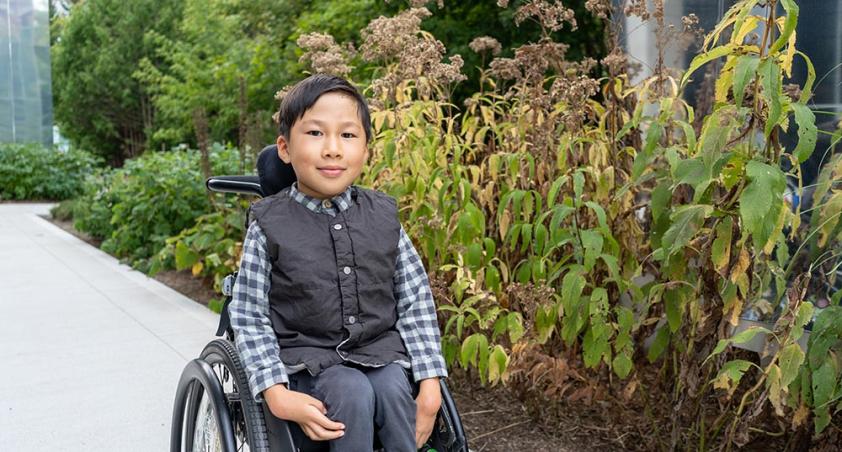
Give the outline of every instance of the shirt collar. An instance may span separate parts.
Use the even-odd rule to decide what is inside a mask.
[[[348,187],[345,191],[329,199],[321,200],[312,197],[300,191],[297,186],[297,181],[290,186],[289,194],[292,199],[310,209],[311,211],[323,213],[335,213],[337,208],[340,213],[346,210],[351,206],[352,194],[356,188],[353,185]]]

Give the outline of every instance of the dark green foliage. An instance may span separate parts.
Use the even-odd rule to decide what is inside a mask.
[[[89,153],[75,149],[65,152],[50,148],[46,148],[39,144],[0,144],[0,199],[29,200],[59,200],[71,198],[81,193],[83,180],[98,164],[97,159]]]
[[[157,126],[147,88],[133,76],[141,59],[150,58],[156,64],[162,64],[155,56],[157,43],[143,37],[147,33],[153,31],[166,36],[172,35],[181,16],[182,0],[89,0],[72,6],[69,16],[54,19],[52,28],[57,37],[52,47],[53,89],[55,100],[55,118],[65,136],[73,143],[108,159],[111,163],[119,165],[126,158],[139,154],[144,148],[146,134]]]
[[[77,229],[104,240],[102,249],[119,257],[128,259],[134,265],[142,269],[147,267],[146,259],[156,253],[164,246],[166,239],[194,225],[198,217],[213,211],[213,207],[206,193],[200,169],[199,152],[191,150],[178,150],[170,152],[148,152],[139,158],[128,160],[123,168],[102,172],[88,179],[85,188],[85,192],[73,210],[74,224]],[[237,150],[216,145],[211,148],[211,159],[214,174],[229,174],[238,172],[240,162]]]

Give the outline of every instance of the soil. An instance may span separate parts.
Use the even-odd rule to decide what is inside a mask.
[[[532,451],[562,452],[598,448],[602,450],[620,450],[620,446],[609,437],[615,433],[599,426],[589,427],[579,419],[577,413],[572,413],[563,420],[555,416],[539,420],[533,412],[528,409],[511,389],[500,386],[493,387],[480,385],[474,378],[459,369],[454,369],[448,379],[447,383],[458,407],[471,450],[475,452]],[[206,305],[213,298],[220,297],[212,289],[210,281],[194,278],[189,271],[164,271],[156,275],[156,279],[197,302]],[[71,221],[61,221],[45,217],[57,226],[90,244],[98,247],[100,242],[74,229]]]

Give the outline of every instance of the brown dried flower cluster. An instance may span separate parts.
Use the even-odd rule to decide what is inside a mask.
[[[572,30],[576,30],[577,24],[573,10],[564,6],[560,0],[555,0],[551,3],[543,0],[531,0],[519,7],[515,14],[515,23],[519,25],[528,19],[535,19],[546,31],[557,31],[561,29],[565,22],[569,24]]]
[[[581,68],[571,69],[571,74],[555,79],[550,89],[550,95],[553,100],[564,103],[567,107],[562,111],[561,120],[567,131],[576,131],[580,130],[585,120],[588,111],[585,107],[589,99],[597,93],[600,85],[598,81],[589,77],[586,70],[588,66],[595,65],[595,61],[591,60],[584,63]]]
[[[363,58],[369,61],[386,60],[397,57],[407,44],[406,40],[413,39],[420,31],[420,25],[423,19],[431,15],[430,11],[425,8],[412,8],[402,12],[394,17],[386,17],[382,16],[370,22],[361,32],[363,43],[361,50]]]
[[[482,53],[489,52],[493,55],[498,55],[502,50],[501,44],[495,39],[491,37],[487,36],[481,36],[483,37],[478,37],[472,40],[469,46],[474,52],[478,53]]]
[[[379,79],[372,82],[371,86],[376,96],[392,93],[395,87],[404,80],[425,81],[415,85],[422,89],[422,85],[443,85],[467,79],[461,72],[464,61],[458,54],[449,58],[449,63],[442,62],[446,49],[442,43],[420,28],[421,21],[431,13],[425,8],[412,8],[390,18],[381,17],[372,21],[362,32],[363,43],[361,50],[363,58],[369,61],[382,61],[393,64],[389,67],[389,72]]]
[[[520,47],[515,50],[515,59],[519,61],[524,71],[526,79],[536,82],[540,82],[544,77],[549,68],[560,70],[564,61],[569,45],[548,40],[542,40],[537,43],[527,44]]]
[[[590,12],[596,16],[602,19],[607,19],[610,15],[612,11],[612,5],[611,0],[587,0],[585,4],[585,8]]]
[[[352,68],[347,63],[347,58],[342,48],[337,44],[332,36],[320,33],[311,33],[300,36],[296,43],[306,52],[301,56],[299,61],[303,63],[308,64],[313,72],[344,76],[350,73]]]
[[[409,3],[412,8],[421,8],[426,6],[431,0],[410,0]],[[443,8],[444,4],[444,0],[437,0],[436,3],[438,7],[439,8]]]
[[[649,19],[650,15],[649,11],[647,7],[647,0],[628,0],[625,6],[623,11],[626,16],[636,16],[645,21]]]
[[[490,64],[490,72],[493,76],[502,80],[518,80],[522,78],[523,74],[520,68],[520,64],[517,60],[510,58],[495,58]]]

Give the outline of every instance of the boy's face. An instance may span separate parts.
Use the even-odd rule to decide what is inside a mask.
[[[352,97],[340,92],[329,92],[322,95],[302,117],[294,123],[289,133],[289,140],[280,135],[277,140],[279,157],[285,162],[291,164],[296,174],[299,190],[308,195],[318,199],[330,198],[344,192],[359,176],[368,154],[365,132],[358,114],[358,104]]]

